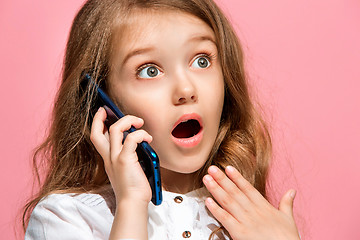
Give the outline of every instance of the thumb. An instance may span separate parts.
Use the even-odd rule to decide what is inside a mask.
[[[293,205],[294,199],[296,195],[296,190],[290,189],[282,198],[279,205],[279,210],[289,216],[293,218]]]

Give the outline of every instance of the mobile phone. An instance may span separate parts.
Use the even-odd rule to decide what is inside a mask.
[[[159,159],[157,153],[153,149],[147,142],[143,141],[138,146],[136,150],[139,162],[149,182],[152,192],[152,201],[154,205],[160,205],[162,201],[162,194],[161,185],[160,170]],[[83,76],[86,85],[93,84],[96,90],[96,105],[103,106],[107,113],[107,118],[105,124],[108,128],[120,118],[124,117],[124,115],[105,92],[96,84],[89,73],[85,73]],[[136,131],[136,128],[132,126],[127,132],[130,133]]]

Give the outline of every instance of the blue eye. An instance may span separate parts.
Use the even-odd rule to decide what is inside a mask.
[[[197,57],[194,61],[191,66],[195,68],[206,68],[210,66],[211,64],[208,58],[204,56],[201,56]]]
[[[153,78],[157,76],[161,73],[160,70],[153,66],[149,66],[144,68],[139,71],[138,76],[141,78]]]

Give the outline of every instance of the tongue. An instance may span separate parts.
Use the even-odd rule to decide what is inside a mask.
[[[172,132],[172,135],[177,138],[189,138],[195,136],[200,130],[200,125],[198,121],[196,120],[188,120],[188,121],[178,124]]]

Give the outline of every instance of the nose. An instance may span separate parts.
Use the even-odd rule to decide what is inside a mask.
[[[193,103],[197,102],[198,98],[196,88],[193,82],[188,76],[182,75],[182,77],[180,78],[175,79],[174,87],[173,100],[174,105],[180,105],[189,103]]]

